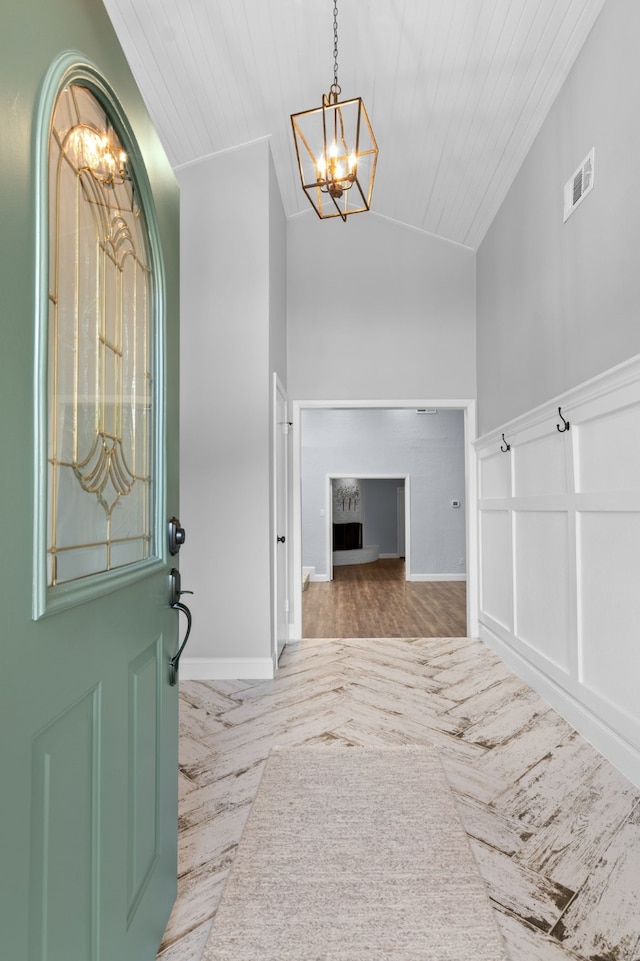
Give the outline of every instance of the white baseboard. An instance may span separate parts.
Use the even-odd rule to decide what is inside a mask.
[[[180,662],[180,676],[182,680],[252,680],[273,679],[275,672],[272,657],[256,658],[191,658],[183,657]]]
[[[379,556],[380,559],[398,559],[400,555],[396,552],[394,553],[380,553]]]
[[[636,785],[640,787],[640,752],[624,738],[612,729],[583,703],[573,697],[560,685],[522,656],[486,625],[480,623],[479,628],[479,638],[500,656],[504,661],[509,666],[548,702],[562,716],[623,774]]]
[[[310,576],[310,582],[328,582],[330,579],[328,574],[315,574],[315,573]]]
[[[429,574],[412,574],[407,578],[409,581],[422,582],[453,581],[466,581],[467,577],[466,573],[461,574],[457,573]]]

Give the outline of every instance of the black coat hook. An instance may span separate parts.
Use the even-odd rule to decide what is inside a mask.
[[[506,452],[507,452],[511,449],[511,445],[507,442],[506,443],[505,435],[506,434],[502,433],[502,439],[503,443],[500,447],[501,451]]]
[[[561,407],[559,407],[558,410],[559,415],[562,421],[564,426],[561,427],[560,424],[556,424],[558,432],[565,432],[570,430],[570,422],[564,418],[561,412]]]

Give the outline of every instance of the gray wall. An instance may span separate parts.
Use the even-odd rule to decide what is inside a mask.
[[[181,419],[181,518],[188,535],[180,558],[183,587],[193,590],[194,629],[186,654],[191,658],[259,658],[271,655],[271,591],[270,587],[272,504],[270,422],[271,368],[286,373],[284,350],[284,292],[285,242],[284,219],[270,173],[268,141],[262,141],[177,170],[181,190],[182,268],[181,376],[183,385]]]
[[[370,213],[351,217],[348,222],[321,221],[311,212],[288,222],[288,350],[289,394],[292,399],[463,399],[475,397],[475,258],[473,251],[391,222]]]
[[[404,486],[404,478],[400,479],[366,479],[362,482],[364,509],[364,544],[369,545],[378,545],[380,555],[390,555],[397,554],[398,544],[397,489]]]
[[[286,219],[277,182],[271,151],[268,150],[269,172],[269,348],[269,370],[277,373],[284,386],[287,382],[286,357],[286,344],[287,326],[286,322],[287,296],[286,252],[287,242],[286,236],[287,230]]]
[[[640,351],[638,308],[640,301],[640,221],[637,191],[640,145],[638,39],[640,35],[640,4],[635,0],[608,0],[478,253],[478,415],[481,434],[497,426],[622,361]],[[593,146],[595,150],[595,187],[564,225],[562,221],[563,186]]]
[[[375,474],[411,475],[411,544],[410,569],[413,577],[443,574],[463,574],[465,570],[465,481],[464,414],[459,410],[441,410],[435,415],[419,415],[412,409],[302,409],[302,536],[303,566],[315,567],[317,575],[327,575],[326,537],[327,519],[319,513],[326,508],[326,479],[328,475],[358,477]],[[459,499],[463,506],[458,509],[451,508],[450,501]]]

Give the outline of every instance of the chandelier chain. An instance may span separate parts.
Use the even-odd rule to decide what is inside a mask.
[[[334,0],[333,20],[334,38],[334,46],[333,50],[334,62],[334,87],[339,88],[338,77],[338,36],[337,17],[338,15],[337,0]]]

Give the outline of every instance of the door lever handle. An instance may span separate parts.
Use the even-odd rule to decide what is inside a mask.
[[[187,629],[183,640],[176,654],[169,660],[169,682],[170,686],[176,686],[178,669],[180,658],[188,640],[190,634],[192,623],[192,616],[188,607],[180,602],[175,602],[172,606],[172,608],[183,612],[187,618]]]
[[[174,568],[170,574],[170,605],[172,609],[183,612],[187,618],[187,629],[183,640],[177,652],[169,661],[169,682],[170,686],[175,686],[177,679],[179,661],[190,635],[192,624],[192,616],[189,609],[180,599],[182,594],[193,594],[193,591],[186,591],[181,589],[181,581],[180,572]]]

